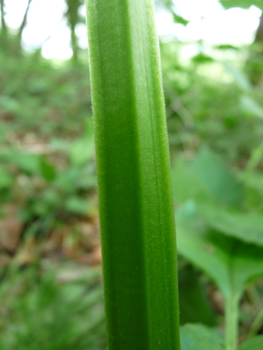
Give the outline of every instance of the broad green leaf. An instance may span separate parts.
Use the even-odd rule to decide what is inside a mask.
[[[181,16],[180,16],[173,11],[172,15],[173,14],[174,23],[175,22],[181,24],[185,26],[190,22],[184,18]]]
[[[204,183],[192,172],[188,164],[181,158],[177,158],[172,167],[171,172],[173,195],[175,203],[183,203],[190,199],[203,200],[211,201],[213,197],[212,195],[206,187]]]
[[[18,166],[21,171],[25,172],[28,176],[32,176],[38,174],[39,172],[40,155],[30,154],[20,154],[19,157],[15,157],[14,160],[15,164]]]
[[[194,174],[202,183],[206,187],[216,200],[224,204],[230,205],[239,204],[243,197],[243,188],[241,184],[234,175],[223,163],[217,156],[210,151],[204,149],[199,153],[190,166],[191,170]]]
[[[65,209],[74,214],[81,215],[87,215],[91,206],[90,203],[83,199],[77,196],[72,196],[65,201],[64,205]]]
[[[254,279],[263,275],[263,247],[244,243],[231,237],[224,235],[208,227],[203,219],[198,214],[196,209],[193,203],[187,203],[177,214],[177,237],[178,251],[187,259],[206,273],[217,285],[221,291],[225,300],[226,336],[226,350],[232,350],[236,348],[238,333],[238,303],[247,284]]]
[[[223,341],[219,334],[214,330],[201,325],[197,325],[187,324],[181,328],[181,350],[224,350]]]
[[[208,227],[204,221],[198,214],[194,204],[189,202],[181,209],[177,213],[177,237],[178,251],[182,255],[212,278],[226,299],[231,293],[239,298],[242,294],[247,283],[259,276],[263,275],[263,247],[250,244],[246,244],[233,238],[221,234]]]
[[[255,117],[257,117],[261,119],[263,119],[263,108],[254,100],[248,96],[243,96],[241,99],[241,106],[243,109],[245,111]]]
[[[260,9],[263,10],[263,4],[261,0],[220,0],[221,4],[227,9],[234,7],[239,7],[245,9],[249,9],[252,5],[256,6]]]
[[[11,189],[11,188],[13,181],[13,176],[4,168],[0,167],[0,189]]]
[[[213,63],[215,61],[212,57],[202,53],[200,53],[196,55],[191,59],[193,63],[198,64],[202,64]]]
[[[56,168],[48,161],[43,157],[42,156],[39,160],[39,163],[41,174],[46,181],[50,182],[54,180],[56,176]]]
[[[263,350],[263,335],[259,335],[259,336],[254,337],[247,340],[241,344],[238,348],[238,350]]]
[[[263,245],[263,217],[259,215],[237,212],[229,212],[222,208],[209,205],[200,205],[200,210],[208,225],[210,227],[225,234],[236,238],[248,243],[252,243],[258,245]]]

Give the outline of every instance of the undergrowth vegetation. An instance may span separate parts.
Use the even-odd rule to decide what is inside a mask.
[[[58,65],[43,59],[38,51],[15,56],[2,50],[0,54],[0,267],[1,271],[0,300],[0,350],[44,350],[98,350],[106,348],[102,285],[95,160],[93,140],[92,114],[87,61],[68,62]],[[261,350],[263,342],[263,279],[263,178],[263,131],[262,80],[255,85],[251,80],[248,73],[250,47],[236,47],[229,45],[214,46],[207,54],[201,51],[190,59],[181,59],[181,54],[188,44],[174,39],[161,41],[162,68],[172,168],[171,172],[177,222],[179,291],[183,349],[190,349],[198,334],[212,348],[217,349],[214,340],[218,338],[218,349],[223,349],[223,337],[226,332],[227,350],[233,350],[236,338],[241,350]],[[197,342],[196,349],[205,349],[206,344]]]
[[[0,314],[2,319],[0,349],[36,350],[41,349],[68,350],[73,349],[82,350],[86,349],[99,350],[105,348],[104,311],[101,301],[103,293],[101,283],[101,276],[100,271],[92,270],[88,271],[78,268],[78,270],[70,268],[58,269],[55,274],[49,270],[54,268],[48,265],[43,271],[34,266],[22,272],[18,271],[17,267],[12,267],[8,274],[8,279],[2,283],[1,292]]]

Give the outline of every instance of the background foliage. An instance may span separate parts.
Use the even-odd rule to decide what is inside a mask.
[[[39,49],[30,54],[24,51],[21,39],[30,9],[30,0],[18,33],[12,32],[5,23],[5,1],[1,0],[0,63],[0,290],[0,350],[19,349],[49,349],[106,349],[104,325],[103,304],[100,266],[101,264],[91,106],[87,58],[79,46],[75,27],[84,20],[78,13],[83,2],[67,0],[65,16],[71,32],[72,59],[56,65],[42,57]],[[225,327],[224,315],[229,293],[237,297],[239,308],[238,322],[240,343],[253,336],[259,336],[242,344],[240,350],[260,350],[263,328],[262,298],[263,294],[263,216],[263,157],[262,52],[262,16],[253,42],[249,46],[215,45],[208,54],[196,43],[200,53],[183,60],[181,53],[188,44],[175,38],[161,39],[162,67],[172,167],[172,178],[177,221],[181,323],[203,324],[213,329],[212,333],[203,326],[186,325],[182,329],[183,349],[192,349],[192,341],[199,345],[195,334],[203,334],[203,340],[218,337],[218,348],[223,349],[222,338]],[[172,14],[175,22],[185,25],[189,22],[177,13],[172,1],[158,1],[156,5],[157,10],[161,7]],[[226,9],[235,6],[247,8],[253,5],[263,9],[261,0],[221,0]]]

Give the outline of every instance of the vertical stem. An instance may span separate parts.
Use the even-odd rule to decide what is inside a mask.
[[[5,8],[4,10],[5,5],[4,0],[0,0],[1,19],[1,31],[0,40],[0,44],[3,50],[4,49],[6,48],[7,32],[7,26],[5,20]]]
[[[79,50],[80,50],[76,33],[76,28],[77,24],[81,21],[79,14],[79,10],[82,4],[82,0],[66,0],[67,8],[67,10],[65,14],[71,33],[71,45],[73,53],[73,57],[72,58],[74,63],[78,63],[79,59]]]
[[[153,0],[87,0],[87,15],[92,92],[99,194],[106,313],[109,350],[180,350],[175,234],[173,206],[172,202],[168,145],[157,36],[155,30]]]
[[[18,42],[21,48],[22,44],[22,34],[24,29],[25,29],[27,22],[28,14],[29,10],[32,0],[28,0],[28,2],[26,10],[24,14],[24,16],[21,24],[19,28],[18,35]]]
[[[262,77],[262,72],[263,50],[263,13],[262,11],[260,18],[259,24],[256,33],[254,41],[254,45],[258,46],[257,47],[256,49],[252,46],[247,62],[248,70],[248,76],[250,80],[250,81],[255,87],[259,83]],[[258,63],[261,61],[261,64]]]
[[[1,16],[1,27],[2,31],[6,31],[6,25],[5,20],[4,16],[5,18],[4,4],[4,0],[0,0],[0,4]]]
[[[79,49],[77,36],[75,31],[75,27],[71,27],[71,45],[73,53],[73,61],[76,63],[78,63],[79,57]]]
[[[231,294],[226,298],[225,320],[226,325],[225,342],[226,346],[226,350],[235,350],[237,346],[238,332],[238,315],[239,297],[235,295]]]

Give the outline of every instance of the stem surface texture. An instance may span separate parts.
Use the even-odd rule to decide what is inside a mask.
[[[153,0],[86,0],[91,78],[99,193],[99,200],[107,328],[108,338],[108,350],[180,350],[178,310],[175,228],[170,179],[170,167],[158,44],[154,20]]]

